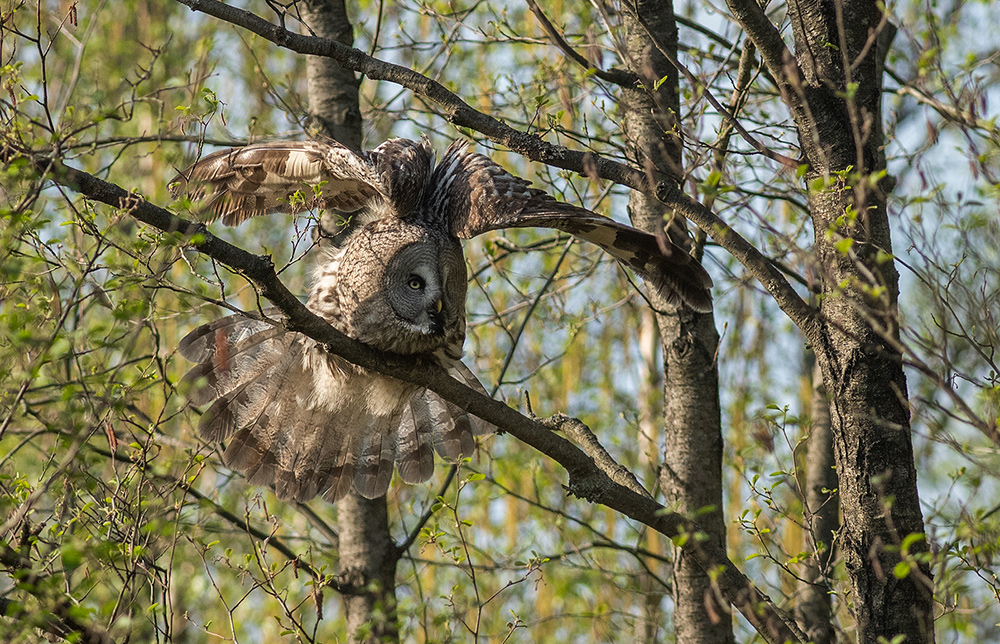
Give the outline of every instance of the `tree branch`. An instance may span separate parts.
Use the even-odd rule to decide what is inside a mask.
[[[542,28],[557,47],[571,60],[587,70],[593,69],[595,76],[605,81],[624,87],[635,88],[641,81],[638,76],[625,70],[614,68],[607,70],[597,68],[581,54],[572,47],[555,27],[541,9],[536,0],[527,0],[529,8],[539,21]]]
[[[762,6],[755,0],[727,0],[727,4],[734,18],[744,29],[758,50],[765,65],[783,94],[788,89],[789,65],[796,68],[796,77],[800,77],[795,59],[785,44],[780,33],[767,16]]]
[[[568,489],[575,495],[594,503],[600,503],[675,540],[679,540],[705,570],[715,573],[720,592],[754,627],[768,643],[805,642],[804,638],[791,619],[773,605],[725,555],[719,548],[697,538],[698,525],[684,516],[670,512],[656,501],[614,481],[579,447],[503,403],[479,393],[451,377],[438,364],[422,359],[379,352],[339,332],[304,306],[278,279],[269,257],[254,255],[214,237],[204,225],[183,219],[117,186],[48,158],[26,156],[39,173],[94,200],[125,210],[138,220],[166,232],[179,232],[192,237],[198,251],[225,264],[251,281],[258,290],[287,316],[284,325],[287,329],[301,333],[322,344],[331,352],[367,369],[430,389],[445,399],[491,423],[559,463],[569,474]]]
[[[772,296],[779,307],[802,332],[809,342],[818,341],[817,311],[801,298],[775,264],[708,208],[683,193],[677,185],[664,181],[655,188],[657,198],[700,227],[717,243],[728,252],[748,270]]]
[[[772,150],[759,141],[743,127],[732,111],[723,106],[715,97],[710,88],[700,80],[670,52],[668,48],[664,47],[637,7],[625,2],[625,7],[642,26],[651,41],[668,62],[682,74],[693,89],[700,89],[703,95],[723,118],[723,128],[735,128],[743,139],[762,155],[779,163],[787,168],[795,169],[800,165],[799,161]]]
[[[17,580],[17,588],[35,596],[40,600],[41,608],[44,612],[39,615],[36,610],[30,612],[16,602],[5,600],[0,606],[0,615],[8,618],[29,620],[41,630],[50,635],[64,640],[86,644],[114,644],[114,640],[103,630],[81,621],[76,617],[75,606],[65,595],[48,603],[44,600],[51,599],[45,590],[50,588],[51,584],[46,583],[42,574],[35,570],[33,560],[15,550],[5,542],[0,542],[0,565],[7,569],[11,577]]]

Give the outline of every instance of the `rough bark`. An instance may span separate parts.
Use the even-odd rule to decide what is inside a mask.
[[[360,149],[362,141],[362,119],[359,101],[360,80],[353,71],[342,66],[331,58],[319,56],[307,56],[307,94],[309,109],[308,129],[325,136],[331,137],[349,147]],[[331,39],[349,46],[353,45],[353,28],[347,16],[345,4],[342,0],[301,0],[298,5],[304,22],[313,35]]]
[[[835,492],[837,481],[830,416],[830,402],[817,365],[812,374],[811,422],[805,461],[805,518],[812,545],[817,551],[817,557],[808,560],[796,604],[796,616],[804,632],[814,644],[832,644],[837,641],[832,619],[831,586],[829,580],[833,558],[835,533],[839,527],[839,497]]]
[[[816,259],[823,272],[821,306],[822,347],[815,347],[831,403],[831,420],[844,521],[839,540],[853,588],[858,641],[867,644],[905,634],[907,643],[933,642],[933,586],[928,561],[913,558],[928,552],[917,489],[905,376],[898,348],[898,273],[889,257],[892,251],[886,204],[887,180],[871,186],[867,178],[885,170],[881,113],[882,50],[874,44],[882,14],[875,2],[845,2],[841,14],[831,18],[829,9],[804,16],[804,24],[844,22],[838,42],[851,62],[867,51],[847,77],[842,66],[833,65],[833,76],[820,77],[827,83],[858,84],[852,100],[839,100],[842,115],[835,129],[833,120],[816,122],[821,146],[809,146],[810,179],[823,178],[831,187],[809,192],[809,204],[814,227]],[[864,172],[846,183],[833,174],[847,171],[852,165]],[[900,551],[908,538],[918,538],[904,553]],[[854,245],[848,249],[837,243],[849,237]]]
[[[352,491],[336,505],[339,533],[339,575],[342,584],[361,589],[360,593],[343,595],[347,621],[347,639],[351,642],[399,642],[396,612],[395,579],[398,556],[390,531],[385,497],[366,499]],[[307,56],[307,89],[310,114],[309,126],[313,133],[333,138],[358,151],[362,146],[361,116],[359,101],[359,81],[354,72],[325,57]],[[304,22],[315,35],[333,39],[349,46],[353,44],[353,30],[343,0],[301,0],[298,5]],[[326,213],[320,224],[328,238],[336,242],[337,222],[343,220],[335,213]]]
[[[933,642],[933,585],[928,563],[922,556],[927,550],[917,488],[910,429],[906,381],[898,348],[898,275],[894,267],[886,205],[887,179],[873,180],[885,167],[880,100],[884,57],[891,30],[875,0],[793,0],[788,7],[796,47],[792,57],[757,3],[751,0],[729,0],[730,9],[748,32],[783,91],[798,130],[803,159],[808,165],[809,206],[814,230],[814,255],[821,294],[816,326],[807,330],[831,401],[831,423],[844,521],[839,542],[853,589],[852,602],[859,642],[866,644],[903,636],[908,644]]]
[[[859,642],[867,644],[905,634],[907,643],[933,642],[933,587],[928,562],[911,559],[927,551],[916,483],[916,473],[910,431],[906,382],[901,360],[894,343],[896,274],[890,263],[879,266],[875,259],[876,247],[891,253],[884,203],[870,204],[871,240],[859,244],[858,253],[843,254],[824,234],[855,201],[852,190],[810,193],[810,205],[817,230],[817,261],[830,272],[823,282],[824,297],[821,306],[822,347],[816,347],[826,389],[830,394],[832,427],[844,521],[839,542],[852,583]],[[840,285],[863,279],[860,266],[879,276],[885,290],[879,302],[855,291],[841,292]],[[908,565],[903,563],[900,549],[911,534],[921,539],[909,546]]]
[[[399,642],[396,608],[395,581],[398,553],[389,530],[386,498],[368,499],[352,492],[337,503],[339,535],[339,574],[341,583],[362,589],[358,594],[344,594],[347,628],[347,641],[352,642]]]
[[[664,365],[664,423],[666,436],[660,482],[668,505],[689,516],[697,516],[699,527],[718,548],[725,548],[725,524],[722,512],[722,442],[716,352],[719,340],[712,314],[695,314],[681,306],[668,304],[657,293],[650,293],[660,334]],[[643,169],[653,182],[670,181],[677,183],[681,177],[682,151],[676,120],[679,109],[679,83],[677,71],[659,50],[677,51],[677,29],[671,4],[662,0],[647,0],[629,6],[643,17],[641,21],[630,12],[622,15],[630,70],[642,79],[642,87],[623,88],[621,106],[627,150],[634,165]],[[722,644],[733,641],[731,618],[705,570],[682,548],[675,549],[673,585],[675,639],[680,644]],[[630,217],[638,227],[652,231],[662,227],[671,214],[657,200],[633,191],[629,204]],[[669,234],[683,241],[682,218],[675,218]],[[666,80],[654,91],[655,83],[666,76]]]

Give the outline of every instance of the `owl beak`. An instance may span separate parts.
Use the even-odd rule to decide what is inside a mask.
[[[431,334],[436,335],[441,335],[444,330],[444,320],[442,315],[443,307],[443,303],[442,299],[438,298],[431,305],[429,315],[431,324],[430,326]]]

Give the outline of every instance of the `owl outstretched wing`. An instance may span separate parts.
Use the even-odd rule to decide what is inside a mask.
[[[474,435],[491,432],[495,428],[420,387],[363,370],[329,353],[309,338],[286,330],[268,321],[234,315],[203,325],[181,340],[180,353],[198,364],[184,377],[191,405],[208,405],[199,422],[199,433],[208,441],[229,441],[223,458],[227,466],[244,474],[251,484],[272,485],[279,498],[304,501],[319,494],[329,501],[337,501],[353,488],[370,499],[386,494],[395,465],[404,483],[419,483],[432,476],[435,451],[448,460],[474,454]],[[440,356],[450,375],[485,393],[475,376],[462,362]],[[265,310],[265,315],[278,316],[277,310]]]
[[[277,213],[290,214],[312,209],[323,208],[346,213],[357,213],[362,224],[384,215],[377,205],[387,202],[396,213],[407,213],[413,210],[422,197],[433,160],[433,152],[426,141],[391,139],[367,153],[359,154],[331,139],[321,141],[271,142],[224,150],[207,155],[172,179],[170,185],[174,196],[186,196],[195,204],[195,208],[208,222],[220,218],[226,226],[235,226],[254,216]]]
[[[449,458],[472,454],[475,434],[495,429],[425,389],[361,369],[331,354],[310,339],[261,320],[234,315],[198,328],[181,341],[180,353],[197,364],[187,376],[192,404],[206,407],[199,429],[208,440],[229,440],[224,460],[254,483],[273,484],[279,497],[303,500],[318,494],[335,501],[352,488],[371,498],[385,493],[395,464],[405,482],[426,480],[433,470],[433,450]],[[233,226],[256,215],[321,207],[354,214],[354,223],[389,222],[393,218],[453,241],[499,228],[540,226],[560,229],[597,244],[671,295],[700,311],[711,309],[710,276],[679,247],[660,245],[655,237],[578,207],[560,203],[483,157],[453,144],[436,170],[428,143],[394,139],[363,155],[334,142],[265,143],[210,154],[177,177],[175,188],[199,202],[206,216]],[[482,391],[477,378],[457,359],[460,347],[423,348],[455,377]],[[350,239],[327,264],[339,284],[339,262],[349,250],[371,242],[372,227],[350,226]],[[333,292],[314,289],[314,295],[321,299]],[[369,236],[354,235],[354,230],[369,231]]]
[[[680,300],[697,312],[707,312],[712,309],[711,278],[705,269],[680,246],[579,207],[557,201],[542,190],[530,187],[529,182],[513,175],[485,156],[467,152],[464,144],[456,143],[449,147],[440,164],[435,168],[431,183],[433,192],[429,197],[455,236],[467,239],[492,230],[519,227],[541,227],[558,229],[595,244],[648,280],[670,300]]]
[[[225,225],[234,226],[254,216],[276,213],[291,213],[319,207],[350,213],[354,213],[387,196],[388,188],[366,158],[332,140],[327,142],[312,141],[263,143],[224,150],[207,155],[178,175],[170,183],[174,196],[187,196],[207,221],[221,218]],[[301,202],[295,199],[296,192],[302,196]]]

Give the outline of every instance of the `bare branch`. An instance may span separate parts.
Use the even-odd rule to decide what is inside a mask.
[[[617,463],[598,440],[591,430],[580,420],[562,414],[558,414],[540,421],[543,425],[555,431],[561,431],[572,438],[593,460],[596,465],[617,483],[644,497],[652,499],[652,495],[641,485],[631,470]]]
[[[770,20],[757,0],[727,0],[727,4],[733,16],[744,29],[760,53],[765,65],[783,93],[788,89],[789,64],[797,68],[797,63],[785,44],[780,33]]]
[[[727,224],[712,211],[683,193],[677,186],[667,182],[661,182],[656,188],[656,196],[662,202],[676,209],[677,213],[687,218],[703,229],[707,234],[746,268],[772,296],[779,307],[811,342],[817,338],[816,311],[798,295],[778,268],[754,246]]]
[[[614,84],[631,88],[635,87],[641,82],[638,76],[627,71],[614,68],[607,70],[597,68],[581,54],[572,48],[559,31],[549,20],[535,0],[527,0],[529,8],[538,19],[543,29],[559,49],[565,53],[568,58],[585,69],[594,70],[594,75],[601,79]]]
[[[668,48],[663,46],[639,10],[635,7],[626,3],[629,11],[639,22],[657,49],[685,78],[694,89],[699,89],[712,106],[723,118],[723,127],[730,128],[735,128],[743,139],[762,155],[775,161],[788,168],[794,169],[799,166],[801,162],[770,149],[750,134],[742,125],[731,110],[724,107],[712,93],[709,87],[699,79],[670,52]]]

